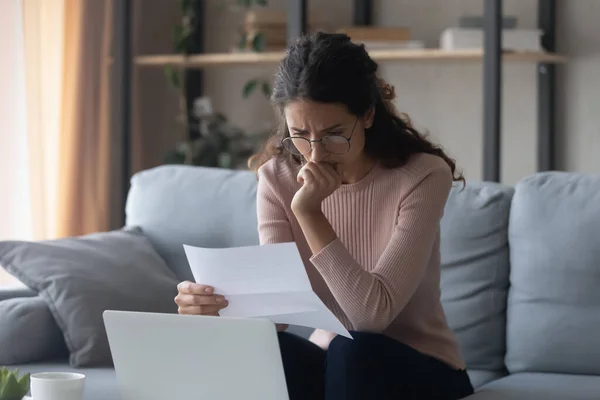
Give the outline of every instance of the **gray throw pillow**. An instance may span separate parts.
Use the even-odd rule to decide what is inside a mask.
[[[0,301],[0,365],[10,365],[31,363],[66,356],[68,353],[62,333],[55,320],[46,302],[40,297],[21,297]]]
[[[119,310],[170,313],[177,313],[177,307],[174,301],[177,291],[178,280],[144,235],[138,230],[120,230],[109,232],[97,233],[79,237],[37,242],[9,241],[0,243],[0,264],[29,287],[37,291],[46,302],[63,334],[70,353],[70,363],[73,367],[113,365],[102,315],[105,310]]]

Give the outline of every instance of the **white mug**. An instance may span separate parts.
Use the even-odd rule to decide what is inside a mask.
[[[77,373],[57,372],[45,372],[41,373],[32,374],[30,379],[31,387],[31,395],[34,400],[83,400],[85,380],[85,375]]]

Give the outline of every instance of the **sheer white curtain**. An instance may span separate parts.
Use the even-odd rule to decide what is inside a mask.
[[[0,52],[2,59],[0,68],[0,240],[36,240],[52,238],[56,229],[55,220],[59,142],[63,52],[63,0],[1,0],[0,5]],[[15,282],[0,268],[0,285],[7,285]]]
[[[32,235],[35,240],[53,238],[56,234],[56,218],[58,186],[58,172],[60,148],[61,116],[63,78],[64,16],[64,0],[21,0],[23,7],[24,48],[26,67],[26,105],[31,199]]]
[[[16,0],[5,0],[0,3],[0,53],[2,57],[0,64],[0,179],[2,190],[0,197],[0,240],[9,239],[28,239],[32,237],[32,228],[30,208],[28,147],[26,113],[25,59],[21,2]]]
[[[0,184],[2,188],[0,194],[0,240],[13,239],[29,239],[33,236],[31,209],[31,200],[29,186],[29,166],[26,115],[25,61],[21,2],[16,0],[5,0],[0,3],[0,53],[2,57],[0,64]],[[5,284],[10,281],[9,276],[2,271],[0,275],[0,284]]]

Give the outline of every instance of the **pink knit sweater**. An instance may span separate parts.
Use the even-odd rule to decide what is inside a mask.
[[[440,157],[426,154],[413,155],[404,167],[389,170],[377,164],[360,182],[343,185],[322,203],[322,210],[337,234],[337,238],[317,254],[312,254],[301,229],[290,207],[293,196],[300,186],[295,179],[298,169],[275,157],[260,168],[257,198],[258,225],[261,244],[288,242],[296,243],[303,259],[314,291],[347,328],[352,330],[382,333],[449,364],[455,368],[465,368],[454,333],[449,329],[440,301],[440,232],[439,225],[452,183],[452,176],[448,166]]]

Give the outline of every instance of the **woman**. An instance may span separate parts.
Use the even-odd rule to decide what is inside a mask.
[[[391,102],[394,90],[376,76],[378,66],[361,46],[353,44],[346,35],[319,33],[303,37],[289,49],[276,74],[272,102],[281,115],[282,125],[279,133],[251,163],[259,175],[257,202],[260,244],[295,241],[304,260],[313,289],[353,335],[354,340],[316,330],[309,341],[285,332],[278,333],[290,399],[460,399],[473,392],[457,342],[447,323],[440,301],[440,220],[453,181],[464,181],[450,158],[416,131],[407,120],[397,115]],[[203,285],[183,282],[176,299],[181,313],[216,315],[228,302]]]

